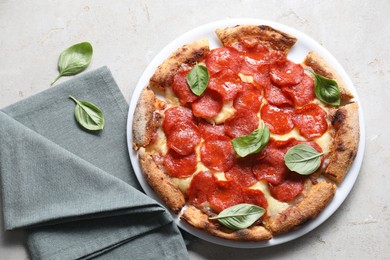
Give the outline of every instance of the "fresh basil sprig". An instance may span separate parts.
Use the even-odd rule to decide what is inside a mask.
[[[240,157],[244,157],[250,154],[258,153],[259,152],[267,145],[270,138],[270,133],[268,127],[263,123],[265,122],[261,122],[261,127],[255,130],[251,133],[247,135],[241,136],[233,139],[232,142],[233,147],[236,152]]]
[[[104,125],[104,117],[102,111],[95,105],[89,102],[85,101],[79,101],[75,98],[73,96],[69,96],[69,98],[73,100],[76,104],[76,106],[74,111],[75,117],[78,123],[83,127],[88,130],[95,131],[103,129]]]
[[[227,208],[222,211],[218,215],[214,217],[210,217],[210,219],[217,219],[220,223],[228,228],[233,230],[237,230],[244,229],[250,226],[262,216],[264,215],[265,209],[261,207],[255,205],[249,204],[238,204],[231,207]]]
[[[321,101],[334,106],[339,106],[341,101],[340,91],[339,90],[337,82],[335,80],[327,78],[315,73],[315,72],[311,71],[314,76],[315,95]]]
[[[284,157],[285,164],[290,170],[298,173],[302,175],[308,175],[316,171],[319,167],[321,163],[321,159],[320,157],[324,154],[318,152],[312,147],[308,145],[302,144],[298,144],[288,150]]]
[[[90,63],[92,57],[93,51],[92,45],[88,42],[81,42],[83,43],[76,44],[68,48],[61,53],[59,57],[58,64],[58,69],[60,74],[57,77],[51,84],[52,86],[61,76],[68,76],[77,74],[86,69]]]
[[[196,64],[187,75],[186,78],[188,84],[191,90],[195,95],[200,96],[205,90],[208,84],[209,80],[209,73],[207,67],[206,67],[202,65]]]

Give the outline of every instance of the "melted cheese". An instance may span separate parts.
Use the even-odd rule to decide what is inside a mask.
[[[241,73],[238,73],[238,75],[241,79],[243,82],[250,83],[254,83],[254,81],[253,76],[245,75]]]
[[[322,149],[323,153],[326,154],[330,152],[331,146],[333,139],[330,133],[328,132],[326,132],[320,137],[314,140]]]
[[[152,144],[147,147],[147,151],[152,153],[161,152],[162,155],[164,155],[167,153],[168,149],[167,144],[167,140],[164,132],[160,126],[156,131],[157,135],[155,138],[156,138]]]
[[[173,183],[175,183],[183,193],[186,193],[189,186],[192,180],[193,176],[189,176],[191,177],[183,178],[172,178]]]
[[[166,102],[173,105],[178,105],[176,106],[180,105],[180,102],[178,98],[174,93],[172,89],[173,88],[167,87],[165,89],[165,98]]]
[[[236,111],[234,107],[233,106],[233,101],[229,101],[229,102],[224,103],[222,108],[218,115],[212,119],[211,118],[212,123],[220,124],[224,122],[227,118],[231,117]]]
[[[283,141],[287,140],[291,138],[295,138],[296,140],[305,141],[306,139],[300,135],[299,130],[296,128],[293,129],[293,130],[286,134],[282,135],[272,134],[271,132],[270,136],[275,139],[277,140],[281,140]]]
[[[273,198],[270,193],[267,183],[263,182],[264,181],[260,181],[250,187],[252,189],[256,189],[262,191],[264,195],[268,202],[268,206],[267,211],[268,216],[274,216],[283,211],[289,207],[289,204],[285,202],[281,202]]]
[[[325,154],[329,153],[331,148],[332,140],[333,142],[332,133],[331,135],[332,130],[325,132],[322,136],[314,140],[321,148],[324,153]],[[294,128],[293,130],[286,134],[282,135],[270,134],[271,137],[277,140],[281,140],[284,141],[289,139],[290,138],[294,138],[299,141],[307,141],[304,137],[300,135],[298,128]]]

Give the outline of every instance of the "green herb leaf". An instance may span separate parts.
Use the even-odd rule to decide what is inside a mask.
[[[308,145],[302,144],[298,144],[288,150],[284,157],[285,164],[290,170],[298,173],[302,175],[308,175],[316,171],[319,167],[321,163],[321,158],[320,158],[323,153],[320,153],[312,147]]]
[[[187,82],[191,90],[195,95],[200,96],[205,90],[208,84],[209,78],[209,74],[208,70],[205,66],[197,64],[196,64],[186,76]]]
[[[216,219],[223,225],[233,230],[237,230],[244,229],[252,225],[256,221],[265,213],[265,209],[261,207],[255,205],[249,204],[237,204],[224,210],[220,212],[218,216],[212,217],[209,219]]]
[[[232,142],[233,147],[236,152],[240,157],[244,157],[250,154],[258,153],[259,152],[267,145],[270,138],[270,133],[268,127],[262,121],[261,126],[261,127],[255,130],[251,133],[247,135],[238,137],[233,139]]]
[[[58,62],[58,69],[60,73],[56,79],[50,84],[53,85],[60,77],[74,75],[79,73],[86,69],[90,63],[92,57],[93,51],[91,44],[88,42],[84,42],[77,44],[70,47],[65,50],[60,54]]]
[[[313,72],[312,72],[314,76],[314,80],[315,92],[316,97],[321,100],[321,101],[334,106],[339,106],[341,101],[341,98],[337,82],[335,80],[327,78]]]
[[[75,98],[71,96],[68,97],[73,100],[76,104],[76,106],[74,111],[75,117],[78,123],[83,127],[88,130],[95,131],[103,129],[104,125],[104,117],[102,111],[95,105],[91,103],[84,101],[79,101]]]

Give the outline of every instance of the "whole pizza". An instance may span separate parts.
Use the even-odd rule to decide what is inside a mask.
[[[265,25],[240,25],[233,27],[216,29],[216,34],[222,46],[211,50],[207,38],[191,42],[174,51],[156,70],[143,90],[138,101],[133,118],[133,147],[137,152],[140,165],[145,180],[171,211],[192,226],[215,236],[231,240],[256,241],[269,240],[275,235],[289,231],[314,218],[328,205],[356,156],[359,140],[358,103],[351,101],[354,97],[336,71],[317,53],[310,51],[300,65],[289,60],[287,55],[297,40],[295,37]]]

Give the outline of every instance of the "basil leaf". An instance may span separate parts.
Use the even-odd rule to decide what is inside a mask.
[[[205,66],[197,64],[196,64],[187,75],[186,78],[188,84],[191,90],[195,95],[200,96],[205,90],[208,84],[209,78],[209,74],[208,70]]]
[[[258,153],[259,152],[267,145],[270,138],[270,133],[268,127],[262,122],[261,128],[259,128],[255,130],[251,133],[247,135],[238,137],[233,139],[232,142],[233,147],[236,152],[240,157],[244,157],[250,154]]]
[[[57,77],[51,84],[52,86],[61,76],[68,76],[77,74],[86,69],[90,63],[92,57],[93,51],[91,44],[88,42],[84,42],[77,44],[70,47],[65,50],[60,54],[58,62],[58,69],[60,73]]]
[[[73,97],[69,96],[76,104],[75,110],[74,111],[75,117],[78,123],[83,127],[88,130],[95,131],[103,129],[104,125],[104,117],[102,111],[95,105],[91,103],[84,101],[79,101]]]
[[[235,230],[244,229],[250,226],[256,221],[265,213],[265,209],[261,207],[255,205],[249,204],[238,204],[231,207],[227,208],[220,212],[218,216],[210,217],[210,219],[216,219],[223,225],[230,229]]]
[[[337,82],[335,80],[327,78],[313,72],[312,72],[314,76],[315,96],[321,101],[331,105],[338,106],[340,105],[341,99],[341,98]]]
[[[312,147],[308,145],[302,144],[298,144],[288,150],[284,157],[285,164],[290,170],[298,173],[302,175],[308,175],[316,171],[319,167],[321,163],[321,158],[320,158],[323,153],[320,153]]]

